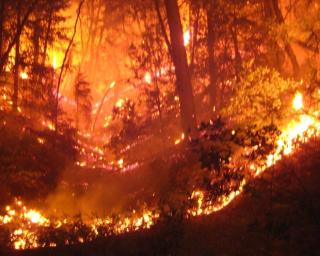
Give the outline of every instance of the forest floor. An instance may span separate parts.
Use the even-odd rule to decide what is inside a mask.
[[[67,255],[87,256],[102,255],[320,255],[320,140],[304,145],[296,154],[284,159],[250,183],[242,194],[224,209],[211,215],[192,218],[188,220],[169,220],[165,223],[160,223],[150,229],[107,238],[102,238],[90,243],[60,248],[54,248],[7,252],[0,255],[29,255],[33,256],[56,255],[62,256]]]

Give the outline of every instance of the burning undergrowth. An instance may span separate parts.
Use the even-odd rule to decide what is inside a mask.
[[[245,185],[252,179],[266,170],[284,157],[288,156],[298,149],[299,145],[320,134],[320,123],[318,119],[318,113],[307,114],[302,112],[302,99],[301,94],[297,94],[292,103],[297,115],[285,125],[277,127],[273,125],[257,128],[253,127],[245,128],[229,128],[219,120],[201,125],[198,138],[190,141],[193,152],[180,152],[170,158],[170,168],[166,168],[169,162],[164,160],[159,160],[145,165],[145,170],[120,174],[110,173],[108,178],[96,177],[86,184],[79,178],[78,183],[82,184],[81,189],[75,190],[70,188],[70,183],[63,184],[40,206],[28,208],[22,201],[17,199],[5,208],[0,215],[0,219],[3,236],[2,242],[16,249],[57,246],[88,242],[100,237],[104,237],[148,228],[161,221],[167,216],[172,217],[178,215],[188,218],[204,214],[210,214],[223,208],[242,192]],[[193,155],[200,156],[200,161],[191,161]],[[62,179],[67,180],[73,177],[70,173]],[[154,172],[161,169],[167,170],[160,173]],[[185,171],[188,175],[178,175]]]

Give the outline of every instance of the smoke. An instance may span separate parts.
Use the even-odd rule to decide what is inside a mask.
[[[45,201],[45,210],[49,215],[60,216],[73,216],[80,214],[85,218],[95,216],[108,216],[141,208],[146,204],[150,205],[156,203],[155,200],[161,200],[160,196],[168,187],[170,180],[169,168],[165,168],[165,162],[157,163],[153,162],[148,164],[137,170],[131,172],[123,173],[111,171],[93,170],[84,170],[80,171],[75,169],[66,171],[62,176],[58,186],[55,191],[48,196]]]

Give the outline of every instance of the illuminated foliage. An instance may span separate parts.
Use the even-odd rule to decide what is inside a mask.
[[[239,81],[234,84],[229,105],[225,108],[224,113],[232,118],[235,122],[245,124],[255,124],[261,126],[269,124],[278,123],[281,118],[285,117],[285,107],[287,106],[286,97],[292,93],[296,87],[297,83],[289,79],[282,78],[279,73],[266,67],[260,67],[254,68],[251,62],[245,66]]]

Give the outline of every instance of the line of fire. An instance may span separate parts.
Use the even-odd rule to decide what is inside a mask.
[[[320,2],[315,0],[36,0],[0,0],[0,255],[319,255],[320,169]]]

